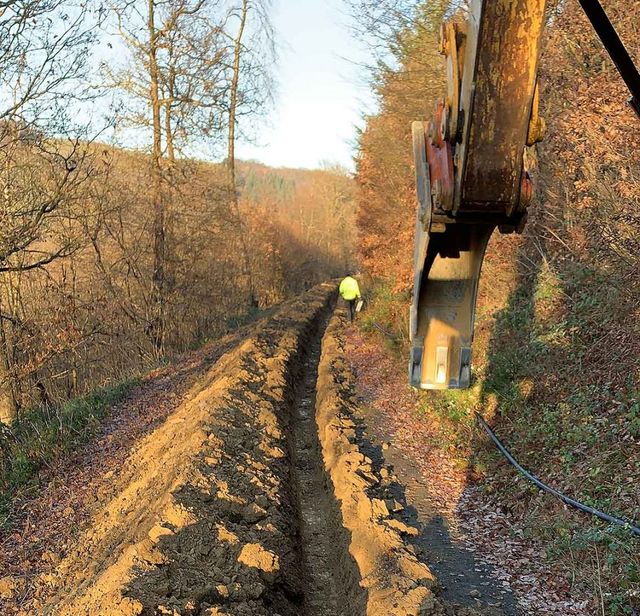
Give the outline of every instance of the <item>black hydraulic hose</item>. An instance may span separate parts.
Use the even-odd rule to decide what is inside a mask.
[[[640,118],[640,74],[627,50],[609,19],[605,11],[598,0],[579,0],[583,9],[631,93],[630,104]]]
[[[485,430],[495,445],[507,460],[524,476],[542,490],[551,494],[566,504],[586,513],[596,516],[603,520],[626,528],[636,535],[640,537],[640,529],[631,522],[610,515],[590,507],[559,492],[553,488],[545,484],[535,476],[530,473],[519,464],[497,437],[481,415],[476,412],[476,418],[478,422]]]

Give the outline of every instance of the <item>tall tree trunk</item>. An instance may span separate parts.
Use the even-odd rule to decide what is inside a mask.
[[[228,139],[228,148],[227,159],[230,189],[232,190],[234,199],[237,203],[236,186],[235,149],[235,134],[237,113],[238,91],[240,78],[242,47],[242,41],[246,25],[247,17],[249,9],[249,0],[243,0],[240,18],[240,22],[238,32],[234,42],[234,58],[230,97],[229,114]]]
[[[15,392],[14,373],[13,373],[10,348],[10,342],[7,333],[5,319],[0,317],[0,422],[9,424],[16,420],[19,410]],[[1,303],[0,305],[0,314],[1,312]]]
[[[173,128],[173,116],[172,114],[175,97],[176,75],[175,65],[173,63],[173,49],[169,49],[169,64],[167,84],[167,90],[165,104],[165,138],[167,146],[167,155],[169,166],[171,169],[175,163],[175,154]]]
[[[242,41],[246,25],[247,17],[250,6],[249,0],[243,0],[241,9],[239,29],[234,42],[234,58],[229,107],[228,142],[227,162],[229,191],[230,199],[235,211],[239,228],[239,235],[243,256],[243,274],[247,278],[248,294],[248,302],[250,307],[257,306],[249,248],[246,241],[245,225],[240,212],[236,187],[235,134],[237,115],[238,91],[240,79],[242,48]]]
[[[12,356],[9,340],[7,334],[5,321],[2,317],[2,299],[0,296],[0,422],[8,424],[13,422],[17,418],[18,412],[18,407],[15,388],[15,379],[12,367]],[[5,175],[3,195],[4,207],[4,212],[10,212],[10,185],[11,159],[7,154],[4,171]]]
[[[174,269],[171,265],[176,247],[175,211],[174,204],[176,181],[176,165],[173,125],[174,120],[173,113],[173,106],[175,94],[176,72],[172,62],[172,49],[170,55],[166,91],[164,95],[164,135],[166,146],[166,166],[164,170],[164,186],[165,228],[165,241],[164,312],[165,334],[166,339],[166,324],[170,322],[174,324],[174,315],[171,311],[171,299],[175,290],[175,282]]]
[[[165,131],[167,147],[167,160],[170,168],[172,168],[175,163],[175,153],[172,129],[172,122],[171,95],[169,95],[169,101],[165,105]]]
[[[156,356],[162,355],[164,348],[165,326],[165,209],[162,191],[162,148],[161,105],[159,93],[159,73],[157,60],[158,42],[158,33],[155,26],[155,0],[148,0],[148,20],[149,48],[148,52],[150,85],[150,99],[152,110],[153,143],[152,158],[152,202],[154,214],[153,232],[154,238],[154,257],[152,281],[152,313],[151,336]]]

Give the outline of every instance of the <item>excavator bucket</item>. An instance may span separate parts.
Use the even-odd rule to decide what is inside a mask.
[[[544,18],[545,0],[472,0],[466,23],[452,21],[444,23],[441,30],[441,51],[445,57],[447,69],[447,96],[438,102],[430,122],[414,122],[412,129],[416,179],[417,209],[413,297],[411,309],[411,351],[409,376],[412,386],[425,389],[467,388],[471,381],[471,358],[476,300],[481,267],[488,242],[496,226],[504,233],[522,230],[533,188],[526,167],[525,148],[539,141],[544,133],[544,122],[538,115],[537,65]]]

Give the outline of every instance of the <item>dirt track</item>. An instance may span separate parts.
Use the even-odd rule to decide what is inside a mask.
[[[444,604],[436,595],[436,582],[427,565],[417,555],[411,539],[419,532],[402,516],[407,504],[396,500],[391,478],[384,477],[363,452],[362,431],[353,413],[352,380],[341,344],[341,316],[331,314],[333,287],[320,286],[263,322],[200,377],[162,425],[140,440],[118,472],[117,489],[96,502],[74,541],[52,559],[55,565],[32,581],[19,580],[20,594],[5,583],[4,608],[20,614],[99,615],[182,614],[269,616],[396,616],[486,613]]]

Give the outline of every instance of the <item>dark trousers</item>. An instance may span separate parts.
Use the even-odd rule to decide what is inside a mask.
[[[350,322],[353,322],[355,318],[356,312],[356,305],[357,299],[352,299],[354,300],[345,300],[348,305],[349,310]]]

